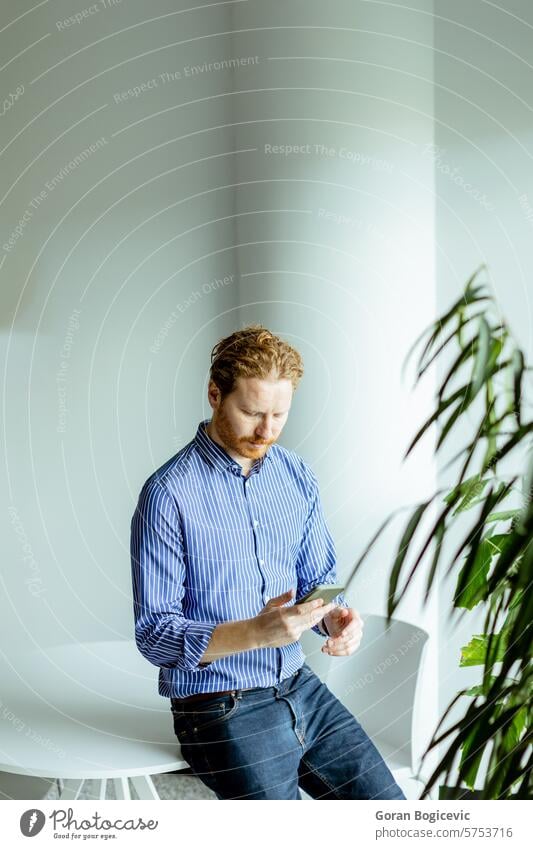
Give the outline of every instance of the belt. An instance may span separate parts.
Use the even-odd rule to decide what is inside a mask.
[[[214,699],[226,695],[236,695],[237,689],[230,690],[195,694],[191,696],[183,698],[173,698],[173,701],[180,703],[189,704],[210,699]],[[263,688],[240,688],[239,692],[244,692],[248,690],[259,689]]]
[[[213,699],[226,695],[231,695],[235,696],[238,692],[242,692],[261,691],[269,688],[254,687],[256,688],[241,688],[223,691],[196,694],[182,698],[171,697],[171,701],[180,704],[190,704],[204,700]],[[301,667],[293,674],[293,678],[301,672]]]

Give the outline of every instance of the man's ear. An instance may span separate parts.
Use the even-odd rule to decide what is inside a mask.
[[[220,390],[214,382],[210,379],[208,387],[208,400],[214,410],[219,406],[220,400],[221,395]]]

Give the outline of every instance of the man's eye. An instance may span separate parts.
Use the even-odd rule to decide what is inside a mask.
[[[242,411],[245,415],[250,416],[260,416],[263,414],[259,413],[254,413],[244,410]],[[279,418],[283,417],[286,413],[284,413],[273,414],[275,418]]]

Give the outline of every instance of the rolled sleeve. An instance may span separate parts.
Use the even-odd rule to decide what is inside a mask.
[[[317,586],[337,583],[335,544],[326,523],[320,498],[317,478],[307,465],[305,469],[309,488],[309,510],[296,563],[296,569],[298,581],[295,603]],[[314,632],[322,636],[328,636],[323,620],[311,628]],[[339,606],[349,607],[343,593],[339,593],[333,601]]]
[[[131,521],[131,533],[130,544],[136,645],[143,656],[151,663],[159,667],[195,670],[208,664],[200,663],[217,623],[186,618],[183,614],[182,603],[185,591],[185,564],[178,512],[172,499],[161,483],[155,478],[147,482],[141,492],[137,506]]]

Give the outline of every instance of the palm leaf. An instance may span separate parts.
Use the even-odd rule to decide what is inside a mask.
[[[484,288],[480,285],[474,287],[473,282],[477,276],[485,266],[481,265],[472,275],[467,282],[464,293],[442,317],[425,329],[413,344],[406,355],[405,362],[409,360],[418,345],[426,335],[430,334],[428,341],[420,356],[419,361],[421,363],[444,329],[457,313],[461,309],[474,303],[479,303],[489,300],[489,296],[479,294]]]
[[[389,581],[388,615],[392,617],[392,612],[396,606],[394,599],[400,574],[409,546],[421,520],[427,508],[433,500],[431,499],[417,506],[408,522],[405,530],[402,536],[390,576]]]
[[[523,353],[518,348],[513,352],[512,361],[512,368],[514,399],[514,411],[518,425],[521,426],[521,411],[522,389],[522,382],[525,365]]]
[[[442,381],[437,394],[439,401],[442,401],[446,389],[449,383],[457,373],[461,367],[463,365],[471,358],[476,356],[478,347],[476,338],[460,351],[456,358],[453,362],[443,380]]]
[[[454,392],[451,396],[440,403],[437,410],[431,415],[418,431],[404,455],[403,460],[407,458],[415,446],[430,426],[437,421],[444,411],[453,403],[462,396],[466,396],[468,390],[468,386],[467,384]]]
[[[482,540],[476,550],[471,569],[464,564],[459,574],[455,591],[454,606],[471,609],[487,597],[487,577],[492,560],[501,551],[509,537],[505,534],[490,536]]]
[[[487,636],[484,634],[473,636],[468,644],[461,649],[461,654],[460,667],[464,667],[480,665],[484,665],[486,660],[487,652]],[[505,642],[502,641],[496,660],[502,660],[505,649]]]
[[[415,562],[412,566],[399,597],[395,600],[391,591],[391,582],[389,579],[389,600],[388,604],[389,610],[389,616],[391,616],[403,597],[405,592],[431,543],[435,536],[440,525],[444,524],[447,517],[453,508],[456,500],[461,496],[458,493],[441,512],[431,530],[427,536]],[[429,592],[432,583],[429,583],[426,592]]]
[[[472,394],[474,398],[477,395],[483,384],[485,375],[489,361],[491,342],[491,334],[489,326],[484,316],[480,316],[478,328],[479,336],[479,346],[477,347],[472,378]]]
[[[424,603],[426,603],[429,597],[431,588],[434,580],[438,564],[442,550],[442,545],[445,535],[445,521],[442,521],[437,527],[435,533],[435,548],[431,566],[428,573],[424,598]]]
[[[451,571],[451,569],[458,560],[462,552],[469,546],[470,550],[463,568],[466,574],[472,566],[475,558],[477,545],[479,545],[486,522],[487,517],[491,512],[496,504],[505,499],[513,484],[515,479],[514,478],[506,484],[502,483],[496,491],[490,490],[486,497],[480,514],[474,524],[469,530],[452,557],[447,572]]]

